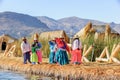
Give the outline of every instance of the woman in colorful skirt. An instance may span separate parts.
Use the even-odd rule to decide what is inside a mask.
[[[32,64],[36,64],[38,62],[38,58],[36,53],[36,49],[35,44],[32,44],[32,51],[31,49],[32,52],[31,57],[30,61],[31,59]]]
[[[82,50],[80,49],[82,49],[82,45],[78,37],[74,38],[74,39],[72,43],[72,47],[71,56],[71,63],[76,64],[80,64],[81,62],[82,55],[80,54],[82,54]]]
[[[49,61],[50,64],[56,63],[55,60],[55,58],[56,46],[55,40],[51,40],[50,42],[49,40],[49,46],[50,50]]]
[[[39,40],[34,40],[34,44],[36,44],[36,51],[38,58],[38,63],[39,65],[42,61],[42,54],[41,50],[40,50],[42,46],[40,42],[37,41]]]
[[[64,40],[63,39],[65,38],[56,38],[55,41],[56,39],[57,48],[58,48],[55,56],[56,62],[60,65],[70,64],[69,63],[68,56],[66,50],[69,52],[69,48]]]

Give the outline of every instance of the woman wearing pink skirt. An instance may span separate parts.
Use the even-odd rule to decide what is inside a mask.
[[[34,42],[36,45],[37,46],[36,53],[38,57],[38,63],[39,65],[42,61],[42,53],[41,48],[42,46],[40,42],[37,41],[39,40],[34,40]]]

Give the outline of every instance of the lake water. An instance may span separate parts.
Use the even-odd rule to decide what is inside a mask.
[[[27,77],[23,74],[19,73],[6,70],[0,70],[0,80],[27,80]]]
[[[54,80],[54,79],[50,77],[45,77],[36,75],[32,75],[28,74],[30,75],[27,74],[16,72],[5,70],[0,70],[0,80]]]

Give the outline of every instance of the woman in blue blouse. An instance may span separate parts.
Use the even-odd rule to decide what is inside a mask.
[[[49,63],[52,64],[56,62],[55,59],[56,46],[55,40],[53,40],[49,41],[50,54],[49,55]]]

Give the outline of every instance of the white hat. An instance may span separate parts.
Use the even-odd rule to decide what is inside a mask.
[[[36,36],[35,38],[34,36],[34,40],[37,40]]]
[[[77,35],[75,35],[74,38],[79,38],[79,36]]]
[[[61,34],[60,38],[64,38]]]

